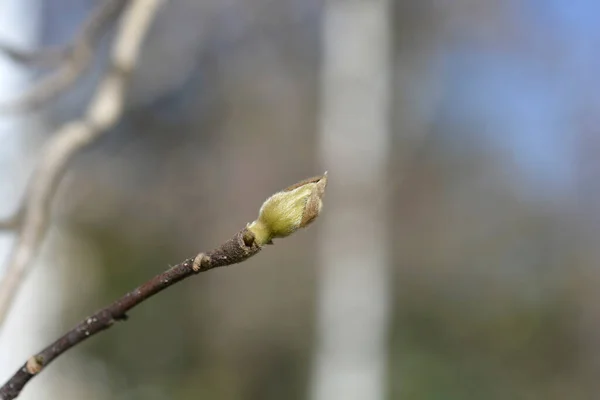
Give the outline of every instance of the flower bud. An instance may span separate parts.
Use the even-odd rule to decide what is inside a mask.
[[[324,175],[308,179],[297,183],[271,196],[263,203],[257,220],[248,225],[248,229],[254,233],[257,242],[261,245],[272,243],[271,239],[284,237],[309,224],[318,216],[322,207],[322,199],[327,182],[327,172]]]

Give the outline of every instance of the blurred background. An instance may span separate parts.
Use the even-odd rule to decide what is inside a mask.
[[[323,215],[308,229],[277,243],[241,265],[214,270],[179,284],[131,311],[130,320],[80,345],[56,361],[24,390],[23,399],[314,399],[440,399],[593,399],[600,390],[600,279],[599,134],[600,3],[590,0],[367,0],[228,0],[169,0],[161,8],[146,39],[127,94],[126,111],[120,122],[72,162],[54,201],[52,225],[42,252],[0,336],[0,369],[2,382],[29,356],[83,318],[170,265],[218,245],[254,218],[265,197],[303,178],[330,171]],[[14,210],[40,150],[58,126],[82,114],[107,64],[107,54],[115,29],[113,25],[99,44],[93,66],[73,88],[33,114],[0,116],[0,212],[6,216]],[[0,5],[0,40],[29,50],[68,43],[100,0],[1,0]],[[10,101],[47,71],[25,67],[2,57],[0,64],[0,99]],[[0,232],[0,259],[6,256],[13,234]]]

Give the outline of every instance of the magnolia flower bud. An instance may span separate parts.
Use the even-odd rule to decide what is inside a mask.
[[[259,245],[270,244],[273,238],[279,238],[287,236],[299,229],[308,225],[319,215],[322,207],[322,199],[327,182],[327,172],[322,176],[311,178],[297,183],[271,196],[263,203],[257,220],[248,225],[248,229],[255,235],[256,240]]]

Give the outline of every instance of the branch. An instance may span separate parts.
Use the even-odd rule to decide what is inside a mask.
[[[131,309],[150,297],[184,279],[201,272],[214,268],[241,262],[259,252],[261,248],[254,239],[254,235],[246,228],[218,248],[205,254],[201,253],[194,258],[188,259],[151,279],[111,304],[82,321],[76,326],[36,355],[32,356],[0,389],[0,399],[7,400],[16,398],[27,383],[31,379],[52,361],[72,347],[100,332],[111,327],[115,321],[127,319],[126,313]]]
[[[35,51],[27,51],[16,48],[7,43],[0,43],[0,53],[2,53],[16,63],[32,66],[49,68],[54,67],[63,62],[67,62],[66,58],[68,58],[71,52],[71,46],[61,46],[45,48]]]
[[[0,44],[0,51],[16,62],[48,66],[58,65],[57,69],[43,78],[18,98],[5,104],[0,104],[0,112],[25,112],[37,109],[45,104],[50,100],[69,89],[83,74],[89,67],[94,53],[94,49],[102,36],[113,21],[121,12],[129,0],[105,0],[88,18],[71,44],[64,47],[44,49],[37,52],[30,52],[22,51],[5,44]]]
[[[0,327],[3,322],[18,290],[28,271],[32,266],[32,261],[37,254],[47,229],[51,203],[57,188],[71,159],[115,124],[122,115],[125,89],[130,75],[137,63],[140,48],[151,22],[162,0],[131,0],[119,28],[111,55],[111,65],[90,103],[84,118],[67,123],[56,133],[43,152],[25,192],[22,208],[23,215],[17,238],[9,256],[3,277],[0,283]]]
[[[264,245],[272,243],[271,238],[284,237],[307,225],[317,217],[322,207],[322,199],[327,181],[326,175],[300,182],[270,197],[262,206],[258,218],[216,249],[188,259],[156,276],[81,322],[43,350],[29,358],[0,389],[0,400],[10,400],[16,398],[27,383],[49,364],[63,353],[94,335],[111,327],[115,322],[127,319],[127,312],[154,295],[171,286],[193,275],[215,268],[239,263],[258,253]]]
[[[21,210],[17,211],[17,212],[10,216],[5,218],[5,219],[0,220],[0,231],[12,231],[17,230],[20,225],[22,220],[22,215],[23,217]]]

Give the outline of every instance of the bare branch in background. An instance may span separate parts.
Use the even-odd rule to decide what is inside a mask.
[[[22,220],[23,212],[20,210],[18,211],[12,215],[4,219],[0,220],[0,231],[12,231],[17,230]]]
[[[272,243],[271,238],[284,237],[309,224],[319,215],[322,205],[322,200],[327,182],[326,175],[303,181],[271,196],[262,206],[257,219],[214,250],[206,253],[200,253],[156,276],[81,322],[43,350],[29,358],[0,389],[0,399],[9,400],[16,398],[27,383],[52,361],[68,350],[92,336],[109,328],[117,321],[127,319],[126,313],[147,299],[182,280],[202,272],[215,268],[239,263],[257,254],[264,245]],[[142,1],[137,3],[146,3],[151,0]]]
[[[9,256],[3,277],[0,283],[0,327],[4,321],[16,294],[33,263],[47,230],[50,208],[53,197],[69,162],[77,153],[90,144],[115,124],[119,119],[123,110],[124,95],[129,77],[136,65],[143,40],[162,0],[131,0],[120,25],[110,57],[111,65],[99,85],[82,119],[69,122],[62,126],[54,135],[42,153],[26,189],[22,206],[23,214],[17,238]]]
[[[0,104],[0,112],[25,112],[38,109],[56,96],[71,88],[90,66],[95,50],[100,39],[114,20],[121,12],[129,0],[105,0],[89,17],[72,43],[64,48],[54,48],[42,50],[38,52],[28,52],[19,50],[5,44],[0,44],[0,51],[15,61],[23,63],[44,66],[56,66],[56,69],[34,84],[32,88],[27,91],[20,97],[5,104]]]
[[[46,48],[34,51],[21,50],[6,43],[0,43],[0,53],[9,58],[16,63],[34,67],[52,68],[67,60],[71,51],[71,45],[67,46],[61,46]]]

